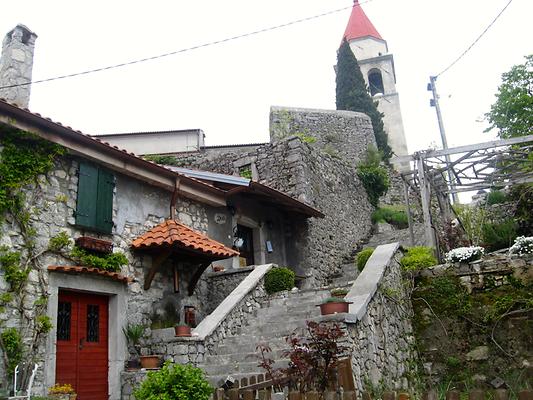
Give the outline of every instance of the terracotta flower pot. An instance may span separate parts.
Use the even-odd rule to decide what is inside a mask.
[[[349,311],[349,304],[353,304],[351,302],[347,302],[341,301],[343,302],[329,302],[321,304],[320,305],[321,315],[326,315],[338,313],[348,313]]]
[[[140,356],[141,367],[147,369],[154,369],[159,368],[160,362],[160,356],[158,355],[148,355],[146,356]]]
[[[186,325],[177,325],[173,328],[175,328],[175,336],[180,337],[187,337],[191,336],[191,327],[190,327]]]
[[[77,394],[62,394],[57,393],[53,394],[49,394],[48,397],[55,400],[76,400],[77,396]]]

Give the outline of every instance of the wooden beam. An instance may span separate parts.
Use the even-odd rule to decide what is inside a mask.
[[[533,142],[533,135],[524,136],[508,139],[485,142],[440,150],[436,150],[423,152],[424,153],[423,157],[426,158],[441,156],[480,150],[512,145],[530,142]],[[417,160],[417,155],[416,154],[398,157],[395,157],[390,160],[393,163],[400,163]]]
[[[420,190],[424,221],[425,233],[426,241],[426,245],[431,247],[436,251],[436,241],[435,234],[433,230],[431,219],[431,211],[430,213],[431,202],[429,189],[429,185],[427,179],[425,175],[424,166],[424,160],[421,156],[417,161],[418,174],[420,183]]]
[[[210,264],[210,262],[208,263],[199,264],[197,269],[191,278],[188,285],[188,296],[192,296],[198,282],[200,278],[203,273],[208,267]]]
[[[145,276],[144,286],[144,290],[148,290],[151,286],[151,284],[156,274],[160,267],[168,258],[172,253],[172,248],[168,248],[162,250],[156,257],[152,259],[152,265],[151,267]]]
[[[405,200],[407,208],[408,223],[410,240],[410,245],[415,247],[415,243],[413,227],[413,221],[410,203],[409,194],[409,187],[406,181],[404,180],[403,179],[404,192]]]

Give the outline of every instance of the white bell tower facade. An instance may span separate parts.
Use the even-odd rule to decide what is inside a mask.
[[[388,142],[394,153],[399,156],[408,154],[400,106],[399,96],[396,90],[396,79],[393,55],[389,53],[387,43],[381,36],[363,11],[357,0],[355,0],[354,5],[344,36],[348,42],[357,60],[371,95],[378,103],[378,108],[384,115],[383,119],[385,131],[388,135]]]

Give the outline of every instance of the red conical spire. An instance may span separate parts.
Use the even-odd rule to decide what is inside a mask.
[[[379,33],[371,22],[368,18],[359,4],[358,0],[354,0],[354,4],[344,35],[347,41],[355,39],[364,37],[371,36],[375,38],[383,40]]]

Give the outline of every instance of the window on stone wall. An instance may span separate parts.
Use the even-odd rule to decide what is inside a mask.
[[[370,93],[373,96],[377,94],[384,94],[384,89],[381,71],[375,68],[370,70],[368,74],[368,78]]]
[[[93,230],[104,233],[111,233],[113,226],[112,213],[113,215],[113,195],[115,183],[115,178],[113,174],[100,166],[86,162],[80,162],[78,173],[78,184],[77,207],[75,216],[77,225]]]

